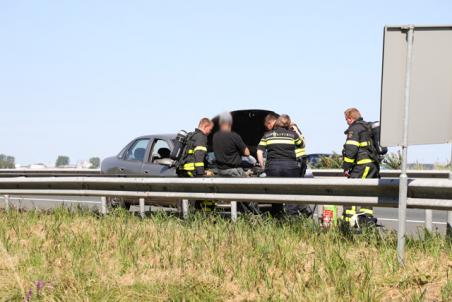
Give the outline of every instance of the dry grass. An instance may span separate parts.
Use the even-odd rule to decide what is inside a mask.
[[[403,269],[398,266],[395,253],[395,238],[392,234],[384,238],[374,231],[362,235],[345,236],[334,230],[324,231],[309,220],[285,221],[250,217],[233,224],[219,217],[195,217],[188,222],[163,215],[156,215],[142,220],[121,210],[101,219],[94,214],[85,212],[70,212],[60,209],[50,214],[33,212],[22,213],[16,212],[0,213],[0,301],[107,301],[343,301],[446,301],[452,299],[452,282],[447,277],[452,270],[452,256],[450,244],[438,235],[426,234],[425,240],[408,240],[407,265]]]

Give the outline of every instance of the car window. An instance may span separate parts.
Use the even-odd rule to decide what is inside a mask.
[[[156,139],[154,142],[151,154],[150,162],[155,162],[156,160],[168,158],[170,157],[171,149],[167,141],[166,141],[162,139]]]
[[[132,145],[127,151],[125,158],[125,160],[130,160],[143,161],[145,156],[146,150],[149,142],[149,138],[145,138],[143,139],[139,139],[135,141]]]

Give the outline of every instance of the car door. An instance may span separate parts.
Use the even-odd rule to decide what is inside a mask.
[[[173,148],[173,144],[169,139],[165,138],[155,137],[153,140],[149,155],[147,159],[143,164],[142,170],[145,175],[154,176],[176,176],[175,167],[169,167],[166,163],[168,162],[170,154]]]
[[[120,173],[125,174],[142,174],[142,169],[143,163],[148,154],[148,148],[150,144],[151,138],[139,138],[134,141],[124,153],[120,161],[119,166]]]

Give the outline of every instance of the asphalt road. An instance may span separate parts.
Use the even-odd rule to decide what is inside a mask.
[[[10,202],[11,206],[27,210],[37,209],[44,210],[48,210],[62,205],[68,207],[80,206],[92,209],[97,209],[100,205],[100,197],[83,197],[77,196],[73,197],[65,196],[58,197],[52,196],[10,196]],[[378,219],[378,223],[388,230],[397,230],[397,215],[398,217],[397,209],[391,208],[375,208],[374,213]],[[425,210],[417,209],[408,209],[407,214],[407,234],[415,235],[424,228]],[[443,234],[446,232],[447,211],[433,211],[433,229]],[[5,204],[3,199],[0,195],[0,208],[4,208]],[[151,211],[160,210],[165,210],[165,208],[157,207],[152,207]],[[131,211],[138,211],[138,207],[132,207]],[[150,207],[146,206],[145,210],[149,211]],[[77,203],[71,202],[75,200],[78,201]]]

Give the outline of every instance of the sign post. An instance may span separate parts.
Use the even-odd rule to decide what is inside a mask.
[[[446,235],[449,239],[452,238],[452,211],[448,211],[447,220],[446,231]],[[452,143],[451,145],[451,154],[450,165],[449,180],[452,180]]]
[[[414,27],[410,25],[407,29],[407,54],[406,58],[405,81],[404,103],[403,126],[402,162],[399,186],[399,196],[398,219],[398,237],[397,250],[399,263],[403,265],[404,263],[405,236],[406,232],[406,218],[408,182],[407,171],[408,137],[409,114],[410,102],[411,69]]]
[[[404,264],[405,254],[406,216],[408,193],[407,160],[408,146],[412,145],[452,143],[452,55],[452,25],[432,26],[409,26],[385,26],[384,33],[383,59],[381,97],[381,145],[385,147],[401,146],[402,154],[402,161],[399,190],[398,227],[398,234],[397,255],[400,264]],[[448,212],[448,232],[452,235],[452,212]],[[452,180],[452,170],[449,178]]]

